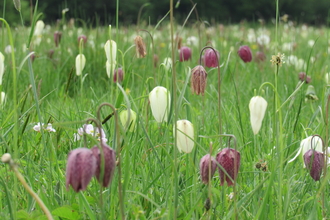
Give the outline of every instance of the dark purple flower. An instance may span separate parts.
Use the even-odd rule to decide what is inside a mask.
[[[96,160],[96,159],[91,150],[86,148],[79,148],[70,152],[68,156],[68,160],[66,170],[66,186],[67,190],[69,189],[69,185],[71,185],[74,190],[74,191],[78,192],[81,190],[85,190],[92,177],[94,176],[97,167]]]
[[[306,167],[309,171],[312,178],[316,181],[320,180],[320,178],[324,164],[324,158],[323,153],[316,151],[313,149],[309,149],[304,155],[304,162]]]
[[[55,45],[57,48],[60,43],[62,35],[62,32],[58,31],[55,31],[54,35],[54,39]]]
[[[103,179],[102,183],[103,187],[107,187],[111,181],[114,174],[115,169],[116,165],[116,156],[115,151],[106,144],[105,143],[101,143],[102,148],[104,157],[104,169],[103,167],[104,172]],[[101,175],[100,177],[101,171],[101,162],[102,164],[100,148],[98,146],[94,146],[91,150],[96,158],[96,162],[97,166],[95,173],[96,177],[100,183],[101,180]]]
[[[207,79],[207,73],[203,66],[199,65],[195,67],[194,67],[191,72],[191,86],[192,92],[198,94],[196,95],[202,94],[203,96],[205,91]]]
[[[115,69],[114,73],[114,77],[113,79],[116,84],[117,80],[118,78],[118,83],[121,83],[123,81],[124,75],[124,70],[123,72],[122,68],[117,68],[119,69]]]
[[[186,61],[190,59],[191,59],[191,55],[192,53],[190,48],[188,47],[184,46],[180,48],[179,53],[180,58],[180,62]]]
[[[204,65],[210,68],[213,67],[218,67],[220,56],[218,51],[216,50],[215,49],[216,53],[211,49],[207,49],[205,52],[204,57]]]
[[[251,50],[248,46],[244,45],[245,46],[241,46],[238,51],[238,54],[239,56],[245,63],[253,61],[252,60],[252,54]]]
[[[217,161],[221,167],[218,167],[220,176],[221,184],[222,185],[224,185],[225,179],[226,181],[228,186],[234,185],[233,179],[235,181],[236,177],[237,179],[238,172],[240,165],[240,153],[234,149],[230,148],[225,148],[220,152],[218,153],[216,159]],[[227,173],[227,174],[223,171],[224,169]]]
[[[204,156],[203,156],[200,161],[200,172],[201,178],[203,183],[208,184],[210,179],[212,178],[216,170],[216,162],[214,158],[208,154]]]

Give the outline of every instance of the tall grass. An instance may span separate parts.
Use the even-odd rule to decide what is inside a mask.
[[[302,156],[292,163],[287,163],[296,153],[301,140],[316,133],[328,141],[328,117],[329,87],[323,79],[328,70],[328,27],[314,27],[278,20],[278,27],[272,24],[262,25],[245,23],[229,25],[193,23],[193,17],[184,28],[174,21],[175,14],[171,14],[154,27],[150,25],[143,27],[143,21],[137,26],[122,27],[116,22],[117,28],[111,31],[111,38],[118,43],[117,64],[125,69],[125,77],[120,87],[107,77],[105,66],[106,59],[103,46],[109,38],[108,27],[82,28],[77,25],[47,26],[43,31],[41,43],[37,45],[30,27],[18,26],[9,30],[2,26],[0,51],[5,55],[5,71],[2,88],[7,97],[0,110],[0,129],[1,153],[11,153],[25,179],[42,200],[56,219],[101,219],[101,212],[108,219],[118,219],[124,216],[128,219],[313,219],[328,218],[329,202],[329,176],[323,176],[319,182],[315,182],[303,166]],[[115,149],[120,156],[121,173],[116,172],[110,187],[101,192],[97,180],[92,180],[85,192],[76,193],[71,189],[67,192],[65,184],[65,171],[67,156],[72,149],[85,146],[91,148],[97,141],[89,137],[87,141],[74,141],[73,135],[88,117],[97,118],[96,107],[105,102],[113,104],[118,112],[131,107],[137,114],[137,125],[134,132],[117,129],[113,116],[103,126],[111,147],[120,142],[120,147]],[[209,186],[202,184],[199,175],[199,159],[211,150],[213,156],[222,149],[229,146],[228,139],[219,140],[219,123],[223,134],[234,134],[237,140],[237,148],[241,155],[241,165],[237,181],[235,199],[230,196],[234,191],[233,187],[220,186],[219,175],[214,176]],[[46,219],[41,210],[18,182],[8,166],[1,164],[0,218],[5,219]],[[208,68],[207,87],[204,96],[193,95],[189,88],[190,69],[199,64],[200,49],[209,44],[220,52],[221,76],[221,91],[218,91],[218,76],[216,68]],[[171,115],[169,123],[157,123],[152,116],[148,100],[148,93],[157,85],[167,87],[173,98]],[[173,136],[173,127],[177,119],[187,119],[195,125],[195,147],[190,154],[178,153]],[[268,105],[261,129],[257,135],[253,135],[248,108],[249,102],[261,86],[259,94],[267,100]],[[79,51],[78,37],[81,33],[89,38],[83,50],[87,61],[83,71],[84,83],[80,84],[80,77],[75,75],[75,58]],[[265,61],[245,63],[235,53],[241,44],[249,45],[254,53],[262,50],[266,56]],[[300,66],[288,60],[276,71],[269,61],[278,52],[284,53],[286,57],[293,55],[304,61],[305,65]],[[182,63],[178,61],[176,33],[180,34],[183,44],[192,47],[192,59]],[[148,49],[146,58],[136,58],[133,39],[138,34],[144,38]],[[38,133],[31,128],[40,121],[52,123],[55,133],[45,131]],[[303,71],[312,77],[312,83],[298,86],[298,73]],[[305,100],[305,93],[309,84],[314,86],[318,100]],[[172,57],[174,69],[167,71],[162,63],[166,57]],[[62,37],[59,47],[55,47],[53,36],[55,31],[62,31]],[[256,40],[263,34],[270,36],[270,43],[262,46]],[[8,54],[4,52],[11,39],[15,53]],[[36,57],[27,63],[23,62],[31,50]],[[101,110],[101,119],[106,118],[113,110]],[[218,97],[221,93],[221,121],[219,122]],[[204,206],[211,193],[210,210],[206,210]],[[154,67],[152,49],[158,57],[158,64]],[[149,35],[145,31],[135,32],[142,28],[150,32],[153,39],[152,47]],[[188,37],[197,37],[198,43],[189,43]],[[123,199],[124,214],[120,213],[120,198]],[[103,208],[99,206],[99,193],[103,196]],[[28,40],[31,33],[32,39],[30,46]],[[322,202],[322,192],[326,198]],[[115,136],[120,131],[120,138]]]

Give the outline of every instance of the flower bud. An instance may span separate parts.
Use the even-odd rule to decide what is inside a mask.
[[[82,70],[84,69],[86,61],[86,59],[84,55],[85,54],[78,54],[76,58],[76,63],[75,61],[76,69],[76,75],[78,76],[82,74]]]
[[[200,161],[200,172],[201,178],[203,183],[208,184],[210,179],[212,178],[216,170],[216,161],[210,154],[206,154],[208,155],[203,156]]]
[[[167,122],[168,118],[168,111],[169,113],[171,99],[170,98],[170,92],[165,88],[160,86],[156,86],[149,94],[149,100],[153,116],[158,123],[164,122],[163,121]]]
[[[4,62],[5,58],[3,54],[0,52],[0,85],[2,85],[2,80],[4,72],[5,66],[4,67]]]
[[[192,53],[190,48],[188,47],[184,46],[180,48],[179,53],[180,62],[186,61],[190,59],[191,59],[191,53]]]
[[[199,65],[198,65],[191,70],[191,87],[192,93],[196,93],[197,95],[202,94],[203,96],[205,91],[207,80],[207,73],[203,66]]]
[[[228,186],[234,185],[234,181],[236,180],[238,173],[238,172],[240,165],[240,153],[234,149],[229,148],[225,148],[220,152],[218,153],[216,159],[219,164],[221,167],[218,168],[220,176],[220,181],[221,181],[220,185],[224,185],[225,180],[226,181]]]
[[[238,54],[239,56],[245,63],[253,61],[252,60],[252,54],[251,50],[248,46],[244,45],[245,46],[241,46],[238,51]]]
[[[63,33],[59,31],[55,31],[54,36],[54,42],[56,47],[58,47],[59,44],[61,40],[62,34]]]
[[[3,163],[9,163],[12,159],[11,160],[11,155],[8,153],[6,153],[2,155],[1,160]]]
[[[103,167],[104,172],[102,184],[103,187],[108,187],[113,177],[116,165],[116,156],[115,151],[106,144],[103,142],[101,142],[101,146],[103,150],[104,160],[104,169]],[[100,148],[98,146],[94,146],[91,150],[95,156],[96,160],[97,167],[95,173],[96,177],[99,182],[101,181],[101,175],[100,177],[101,171],[101,162],[102,164]]]
[[[324,164],[324,158],[323,153],[310,149],[304,155],[304,163],[310,173],[310,176],[316,181],[320,180],[320,178]]]
[[[66,170],[66,187],[68,191],[69,185],[71,185],[74,190],[74,191],[78,192],[81,190],[85,190],[92,177],[94,176],[97,167],[96,160],[96,159],[91,150],[86,148],[79,148],[70,152],[68,156],[68,160]]]
[[[147,53],[146,52],[146,47],[141,36],[136,36],[134,40],[134,41],[136,48],[136,54],[137,58],[143,58],[145,57]]]
[[[124,75],[124,70],[123,72],[122,68],[118,68],[114,70],[114,77],[113,79],[114,83],[117,83],[117,80],[119,84],[120,83],[123,81]]]
[[[163,63],[161,64],[163,64],[165,69],[167,72],[171,70],[172,66],[172,59],[170,57],[166,57],[168,58],[165,58]]]
[[[122,124],[127,130],[129,127],[129,131],[132,132],[134,131],[136,123],[136,119],[137,117],[135,112],[131,109],[130,110],[130,114],[127,113],[129,113],[128,110],[124,110],[120,112],[119,116]]]
[[[252,128],[254,135],[256,135],[259,131],[260,130],[267,106],[267,101],[263,98],[260,96],[254,96],[250,101],[249,105],[250,115],[250,120]]]
[[[218,51],[216,49],[216,54],[212,49],[208,49],[205,51],[204,58],[204,65],[210,68],[213,67],[218,67],[220,56]]]
[[[173,128],[173,132],[174,136],[177,135],[176,140],[176,142],[179,152],[190,153],[192,150],[194,146],[194,129],[193,125],[190,121],[186,120],[178,120],[176,123],[177,127],[177,131],[176,132]]]

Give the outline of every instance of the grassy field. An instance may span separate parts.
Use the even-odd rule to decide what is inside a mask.
[[[0,132],[1,154],[10,153],[15,162],[14,167],[22,174],[29,185],[40,197],[55,219],[269,219],[328,219],[330,206],[329,195],[329,175],[322,175],[320,181],[314,181],[305,167],[301,154],[294,162],[288,163],[296,154],[303,139],[313,135],[321,135],[325,146],[329,146],[328,114],[329,92],[329,29],[325,27],[315,27],[280,21],[277,28],[274,24],[251,24],[245,23],[228,25],[197,23],[187,25],[173,24],[174,36],[171,40],[171,24],[167,18],[157,26],[101,27],[91,28],[78,22],[47,25],[38,32],[38,26],[29,27],[19,26],[8,30],[2,20],[0,47],[4,60],[4,72],[1,89],[5,96],[0,105]],[[75,192],[72,187],[66,188],[66,168],[69,151],[81,147],[91,148],[100,144],[97,138],[90,135],[77,141],[74,137],[89,118],[102,122],[108,145],[116,151],[117,165],[113,179],[109,187],[102,187],[94,177],[85,191]],[[48,219],[40,207],[25,189],[8,164],[0,163],[0,219]],[[225,147],[236,148],[241,157],[239,171],[235,186],[220,186],[218,170],[209,184],[203,184],[200,177],[199,164],[202,157],[210,152],[213,157]],[[207,74],[207,83],[204,96],[193,94],[190,88],[191,69],[199,64],[201,50],[205,46],[210,46],[219,51],[221,88],[219,92],[219,69],[205,67]],[[153,116],[149,101],[149,93],[157,86],[166,87],[171,96],[169,113],[167,122],[158,123]],[[180,152],[175,141],[173,129],[176,120],[188,119],[194,126],[194,147],[191,153]],[[256,95],[262,96],[268,103],[260,131],[255,136],[251,128],[249,102]],[[113,73],[108,77],[106,67],[107,60],[104,45],[110,39],[117,43],[116,68],[120,67],[124,72],[124,80],[114,84]],[[120,123],[116,126],[116,114],[130,108],[136,113],[135,128],[131,130],[127,129]],[[253,57],[252,62],[244,63],[237,53],[241,45],[250,46]],[[134,41],[137,35],[142,37],[146,47],[146,57],[138,58]],[[192,49],[190,60],[179,62],[178,42]],[[81,53],[85,55],[86,63],[80,76],[76,75],[75,57]],[[280,65],[271,63],[272,56],[279,53],[285,55]],[[37,122],[51,123],[54,130],[46,129],[36,130]],[[116,107],[115,116],[110,106],[102,106],[98,116],[97,109],[104,101]],[[308,83],[298,78],[302,71],[312,78]],[[62,32],[57,48],[53,36],[56,31]],[[167,68],[166,58],[174,58],[172,68]],[[86,43],[79,44],[78,38],[81,34],[87,37]],[[310,84],[316,89],[311,92]],[[219,110],[219,95],[221,99]]]

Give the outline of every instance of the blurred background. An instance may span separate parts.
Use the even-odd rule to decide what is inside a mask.
[[[244,21],[251,22],[270,22],[275,19],[276,5],[276,0],[211,0],[207,1],[203,0],[174,0],[175,7],[175,17],[178,22],[183,22],[191,10],[194,4],[197,4],[196,9],[191,15],[189,22],[195,22],[197,19],[211,23],[220,23],[227,24],[236,23]],[[55,24],[62,16],[62,10],[68,7],[69,11],[65,14],[67,19],[72,18],[89,25],[102,25],[115,24],[116,10],[116,0],[39,0],[38,7],[38,11],[43,13],[41,19],[50,24]],[[280,16],[288,15],[289,20],[299,23],[305,23],[313,25],[325,25],[329,23],[329,18],[330,0],[279,0],[279,6]],[[119,0],[119,20],[122,25],[127,25],[136,24],[138,21],[147,24],[155,24],[169,11],[169,0]],[[14,6],[14,1],[20,2],[23,19],[27,25],[31,18],[31,14],[36,4],[36,0],[2,0],[0,3],[0,8],[3,9],[1,17],[3,17],[13,25],[17,25],[21,24],[21,19]]]

